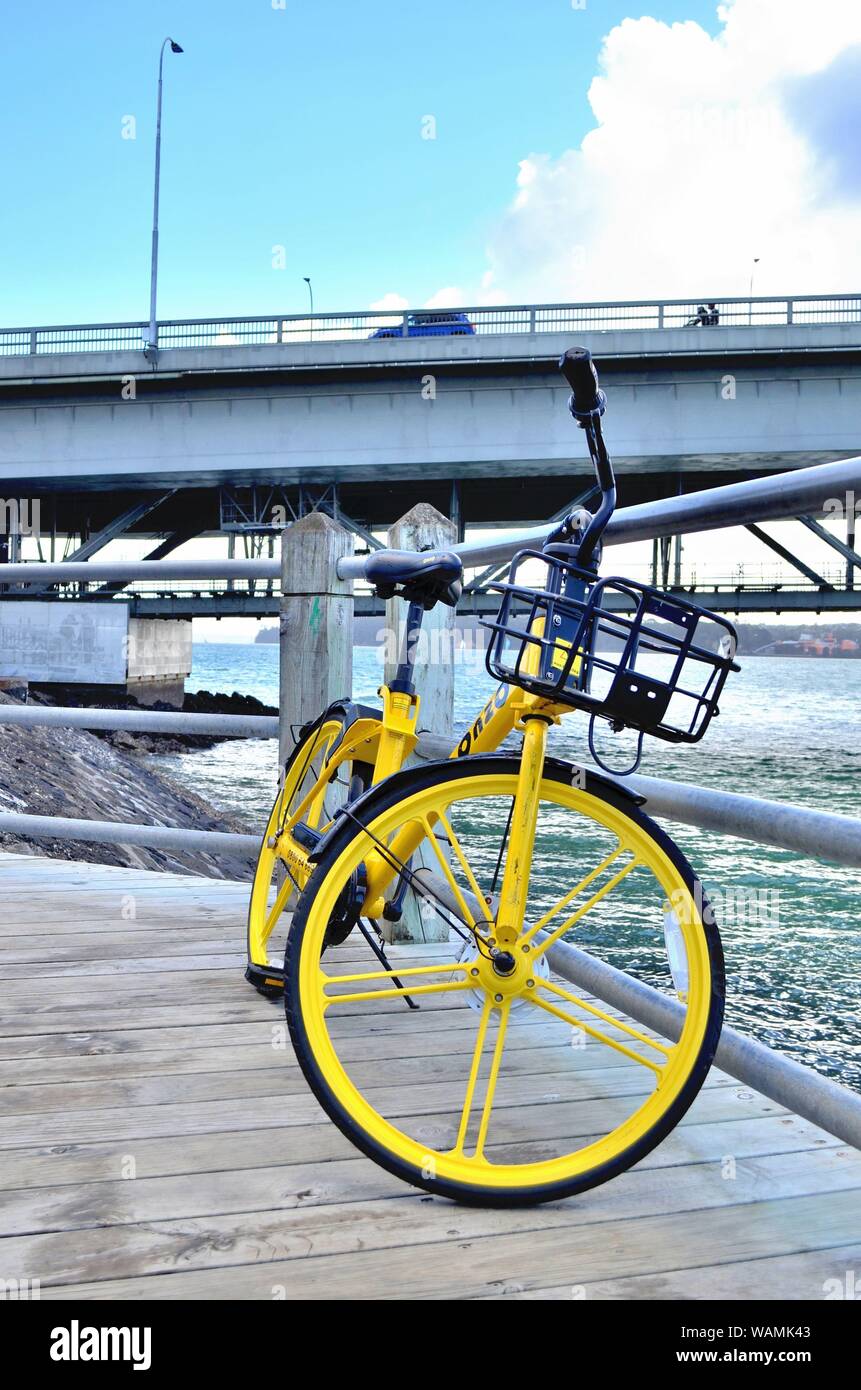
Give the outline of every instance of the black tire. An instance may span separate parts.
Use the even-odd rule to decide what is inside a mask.
[[[614,783],[587,773],[586,790],[624,813],[655,840],[679,872],[692,896],[703,904],[702,919],[709,957],[712,987],[709,1011],[699,1054],[674,1103],[646,1133],[613,1160],[576,1178],[541,1186],[503,1190],[430,1177],[371,1139],[335,1097],[318,1067],[307,1039],[301,1009],[298,964],[308,916],[316,891],[357,829],[354,823],[343,824],[326,845],[316,869],[303,894],[289,934],[285,956],[285,1010],[292,1043],[301,1068],[319,1103],[343,1134],[365,1155],[409,1184],[471,1206],[522,1207],[573,1196],[605,1182],[639,1162],[669,1134],[690,1107],[706,1079],[719,1041],[725,1002],[725,968],[720,937],[708,899],[697,876],[674,842],[640,809],[635,800]],[[362,823],[367,823],[400,800],[428,786],[470,774],[513,772],[519,767],[519,759],[491,754],[427,764],[396,773],[368,793],[352,810]],[[543,777],[571,785],[572,765],[547,758]]]
[[[266,999],[280,999],[284,993],[282,971],[253,963],[251,947],[251,900],[249,900],[246,929],[246,943],[247,961],[245,979]],[[314,720],[307,723],[300,730],[293,749],[284,766],[284,781],[296,764],[305,754],[305,749],[308,741],[324,723],[336,717],[345,718],[350,706],[349,700],[334,701]],[[372,765],[352,763],[350,799],[356,794],[353,784],[369,785],[373,772]],[[267,823],[267,827],[282,793],[279,786]],[[266,844],[266,830],[257,856],[259,861]]]

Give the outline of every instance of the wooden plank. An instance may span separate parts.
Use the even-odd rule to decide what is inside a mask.
[[[110,1081],[153,1075],[177,1075],[208,1072],[223,1073],[274,1066],[295,1069],[298,1065],[290,1048],[282,1043],[280,1029],[274,1033],[265,1026],[257,1032],[253,1045],[214,1043],[207,1047],[189,1046],[173,1050],[131,1051],[123,1055],[110,1050],[95,1054],[29,1058],[26,1070],[26,1088],[36,1088],[61,1082]],[[378,1034],[348,1038],[338,1047],[342,1062],[373,1061],[377,1066],[388,1059],[395,1063],[426,1057],[427,1033],[420,1032],[414,1036]],[[571,1053],[569,1044],[539,1027],[513,1032],[507,1041],[506,1056],[528,1050],[533,1053],[530,1070],[538,1069]],[[471,1058],[475,1042],[475,1030],[453,1028],[433,1034],[442,1055],[434,1059],[432,1072],[427,1068],[415,1068],[417,1075],[440,1074],[446,1057]],[[594,1047],[577,1055],[579,1072],[593,1056],[592,1067],[627,1066],[623,1055]],[[23,1089],[20,1060],[0,1060],[0,1088],[16,1085]]]
[[[298,1161],[292,1141],[283,1144],[282,1154],[291,1153],[290,1161],[278,1162],[276,1148],[270,1154],[270,1162],[149,1178],[139,1171],[137,1148],[134,1154],[135,1178],[118,1177],[123,1161],[114,1153],[110,1180],[36,1187],[28,1182],[28,1190],[0,1192],[0,1235],[76,1229],[93,1224],[124,1224],[252,1212],[282,1213],[293,1208],[407,1198],[411,1190],[343,1143],[325,1161],[307,1134],[303,1161]],[[711,1159],[694,1162],[683,1141],[656,1161],[636,1166],[630,1182],[611,1188],[595,1199],[588,1203],[588,1219],[600,1220],[610,1210],[616,1218],[661,1210],[681,1210],[698,1201],[707,1206],[723,1201],[754,1200],[761,1195],[764,1168],[770,1195],[778,1195],[778,1185],[802,1174],[806,1182],[815,1174],[820,1191],[830,1184],[861,1187],[861,1158],[847,1162],[847,1151],[834,1140],[826,1158],[818,1158],[819,1150],[785,1147],[777,1164],[774,1129],[757,1133],[747,1155],[733,1153],[738,1175],[730,1182],[724,1176],[727,1150],[716,1151],[714,1133],[709,1138]],[[552,1208],[563,1222],[584,1220],[584,1213],[559,1207]],[[726,1140],[728,1126],[708,1126]]]
[[[122,1079],[5,1087],[0,1094],[0,1136],[10,1116],[72,1114],[83,1111],[235,1098],[252,1100],[259,1095],[291,1095],[307,1093],[307,1083],[297,1068],[273,1065],[246,1070],[147,1075]],[[508,1056],[504,1092],[500,1081],[494,1113],[512,1106],[553,1105],[558,1101],[633,1097],[638,1102],[654,1089],[654,1075],[624,1059],[605,1067],[597,1057],[594,1065],[579,1067],[573,1062],[577,1055],[571,1048],[513,1049]],[[416,1055],[391,1059],[383,1070],[375,1058],[355,1062],[349,1070],[354,1083],[387,1116],[421,1115],[460,1102],[469,1072],[470,1052],[464,1050],[455,1069],[447,1056]],[[715,1075],[706,1082],[711,1087],[732,1085]]]
[[[128,1277],[129,1251],[114,1251],[102,1231],[60,1237],[66,1248],[53,1251],[47,1235],[8,1242],[19,1277],[39,1277],[39,1262],[52,1254],[57,1262],[42,1283],[42,1297],[93,1298],[145,1298],[270,1299],[282,1289],[287,1298],[348,1299],[474,1298],[486,1294],[503,1279],[528,1287],[574,1285],[643,1272],[688,1269],[858,1244],[860,1207],[856,1190],[776,1198],[659,1215],[513,1229],[527,1213],[498,1213],[440,1204],[442,1239],[420,1243],[411,1239],[410,1215],[421,1217],[421,1199],[383,1204],[381,1219],[399,1224],[402,1242],[330,1253],[321,1232],[302,1239],[283,1218],[271,1245],[259,1237],[253,1223],[234,1223],[231,1236],[190,1219],[177,1233],[158,1276]],[[75,1242],[99,1243],[100,1235],[107,1248],[97,1256],[98,1280],[71,1281],[64,1272],[93,1264]],[[331,1236],[343,1242],[358,1235],[352,1212],[325,1211],[336,1227]],[[360,1205],[359,1225],[371,1213]],[[151,1249],[147,1259],[158,1262],[158,1249]]]
[[[247,959],[245,950],[238,950],[235,941],[230,949],[222,949],[212,953],[170,956],[117,956],[100,953],[99,957],[69,962],[60,962],[47,952],[37,970],[30,964],[13,964],[0,966],[0,981],[5,989],[10,982],[25,981],[32,986],[34,974],[38,975],[40,990],[50,981],[72,978],[94,980],[104,976],[144,975],[154,973],[173,975],[177,972],[197,972],[212,968],[221,968],[242,974]]]
[[[60,1058],[67,1059],[128,1054],[152,1051],[174,1051],[186,1055],[213,1047],[251,1045],[271,1042],[274,1029],[286,1034],[286,1023],[280,1001],[272,1002],[260,999],[259,1018],[249,1023],[199,1024],[186,1027],[182,1021],[155,1027],[95,1027],[92,1032],[34,1033],[0,1038],[0,1060],[24,1058]],[[405,1040],[414,1029],[412,1017],[405,1009],[403,1020],[392,1018],[383,1032],[369,1020],[359,1017],[350,1018],[341,1033],[341,1047],[354,1037],[364,1037],[401,1055],[407,1045]],[[422,1030],[443,1034],[439,1046],[443,1048],[455,1040],[475,1036],[474,1023],[456,1014],[446,1015],[427,1014]],[[555,1031],[538,1015],[518,1026],[515,1045],[535,1045]],[[32,1080],[32,1073],[28,1068],[28,1080]]]
[[[217,1131],[202,1137],[191,1135],[135,1139],[134,1155],[139,1179],[316,1161],[322,1165],[332,1159],[355,1157],[356,1151],[334,1126],[315,1125],[272,1128],[263,1134],[258,1130]],[[826,1147],[840,1147],[840,1141],[795,1116],[746,1114],[727,1120],[718,1111],[688,1116],[661,1145],[644,1158],[638,1167],[670,1167],[687,1163],[718,1162],[730,1154],[737,1158]],[[49,1187],[115,1180],[122,1176],[123,1146],[112,1139],[84,1145],[65,1145],[4,1150],[0,1175],[0,1189]],[[584,1135],[580,1142],[589,1142],[595,1135]]]
[[[23,1000],[14,1011],[4,1004],[2,1027],[6,1037],[33,1036],[52,1024],[59,1032],[91,1033],[101,1028],[129,1029],[137,1024],[142,1028],[163,1027],[167,1029],[193,1024],[201,1026],[235,1022],[252,1022],[260,1019],[262,1006],[268,1004],[246,982],[244,989],[215,1002],[205,995],[144,1005],[134,1008],[131,1003],[118,1006],[112,1003],[107,991],[103,988],[101,1002],[89,999],[75,1004],[63,999],[61,1003],[41,1001],[37,992],[31,1000],[28,1008]],[[284,1022],[283,1004],[279,1001],[268,1003],[269,1015],[273,1022]]]
[[[252,1105],[244,1098],[134,1106],[121,1109],[101,1109],[0,1119],[0,1149],[29,1145],[83,1143],[113,1140],[118,1144],[149,1137],[204,1133],[227,1129],[266,1129],[274,1127],[330,1123],[309,1090],[288,1098],[282,1094],[257,1094]],[[505,1119],[513,1143],[517,1138],[541,1140],[605,1132],[611,1118],[624,1119],[630,1111],[630,1097],[614,1100],[581,1100],[552,1105],[536,1102],[511,1108]],[[742,1098],[734,1087],[706,1088],[696,1102],[707,1114],[725,1119],[748,1113],[761,1115],[779,1113],[781,1108],[761,1097]],[[430,1133],[452,1124],[457,1110],[434,1111],[430,1106],[431,1097],[425,1095],[424,1128]],[[533,1088],[526,1086],[527,1099]]]
[[[4,969],[14,965],[44,964],[48,957],[53,965],[64,963],[84,964],[106,958],[128,960],[179,955],[188,956],[192,947],[205,955],[227,952],[235,956],[239,944],[234,930],[219,930],[211,927],[189,928],[184,926],[180,932],[161,930],[122,930],[119,923],[110,934],[87,931],[65,934],[54,933],[47,939],[28,935],[0,940],[0,966]]]
[[[673,1270],[550,1288],[526,1288],[512,1281],[502,1280],[497,1290],[478,1301],[523,1300],[556,1300],[576,1298],[587,1300],[715,1300],[719,1301],[792,1300],[815,1301],[834,1295],[834,1290],[847,1290],[849,1273],[861,1268],[861,1244],[850,1244],[793,1255],[760,1258],[690,1269]]]

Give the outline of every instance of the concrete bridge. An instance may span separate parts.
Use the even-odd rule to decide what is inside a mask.
[[[565,406],[567,391],[554,366],[561,351],[575,340],[587,344],[598,359],[613,411],[608,431],[624,504],[861,453],[861,295],[844,297],[723,301],[718,325],[688,325],[698,306],[677,301],[651,304],[541,306],[464,310],[475,333],[423,335],[406,315],[325,315],[162,324],[158,360],[148,360],[141,347],[145,324],[10,330],[0,333],[0,496],[41,496],[58,531],[112,538],[123,531],[182,537],[225,530],[260,530],[280,497],[295,514],[337,486],[339,508],[365,528],[389,524],[420,496],[463,523],[505,524],[538,522],[569,501],[591,478]]]

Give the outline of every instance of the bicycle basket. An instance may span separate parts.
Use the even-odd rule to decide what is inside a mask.
[[[628,727],[673,742],[697,742],[718,710],[717,703],[729,672],[740,669],[734,661],[737,634],[729,621],[680,597],[618,577],[599,579],[568,561],[541,551],[523,550],[514,557],[507,582],[492,586],[503,594],[496,621],[482,623],[492,632],[485,663],[491,676],[557,703],[584,710],[619,727]]]

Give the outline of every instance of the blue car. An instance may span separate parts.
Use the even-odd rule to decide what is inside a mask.
[[[465,313],[452,311],[409,313],[406,317],[407,328],[406,335],[402,325],[382,327],[371,334],[370,338],[400,338],[405,336],[474,335],[476,331],[474,326],[468,319]]]

